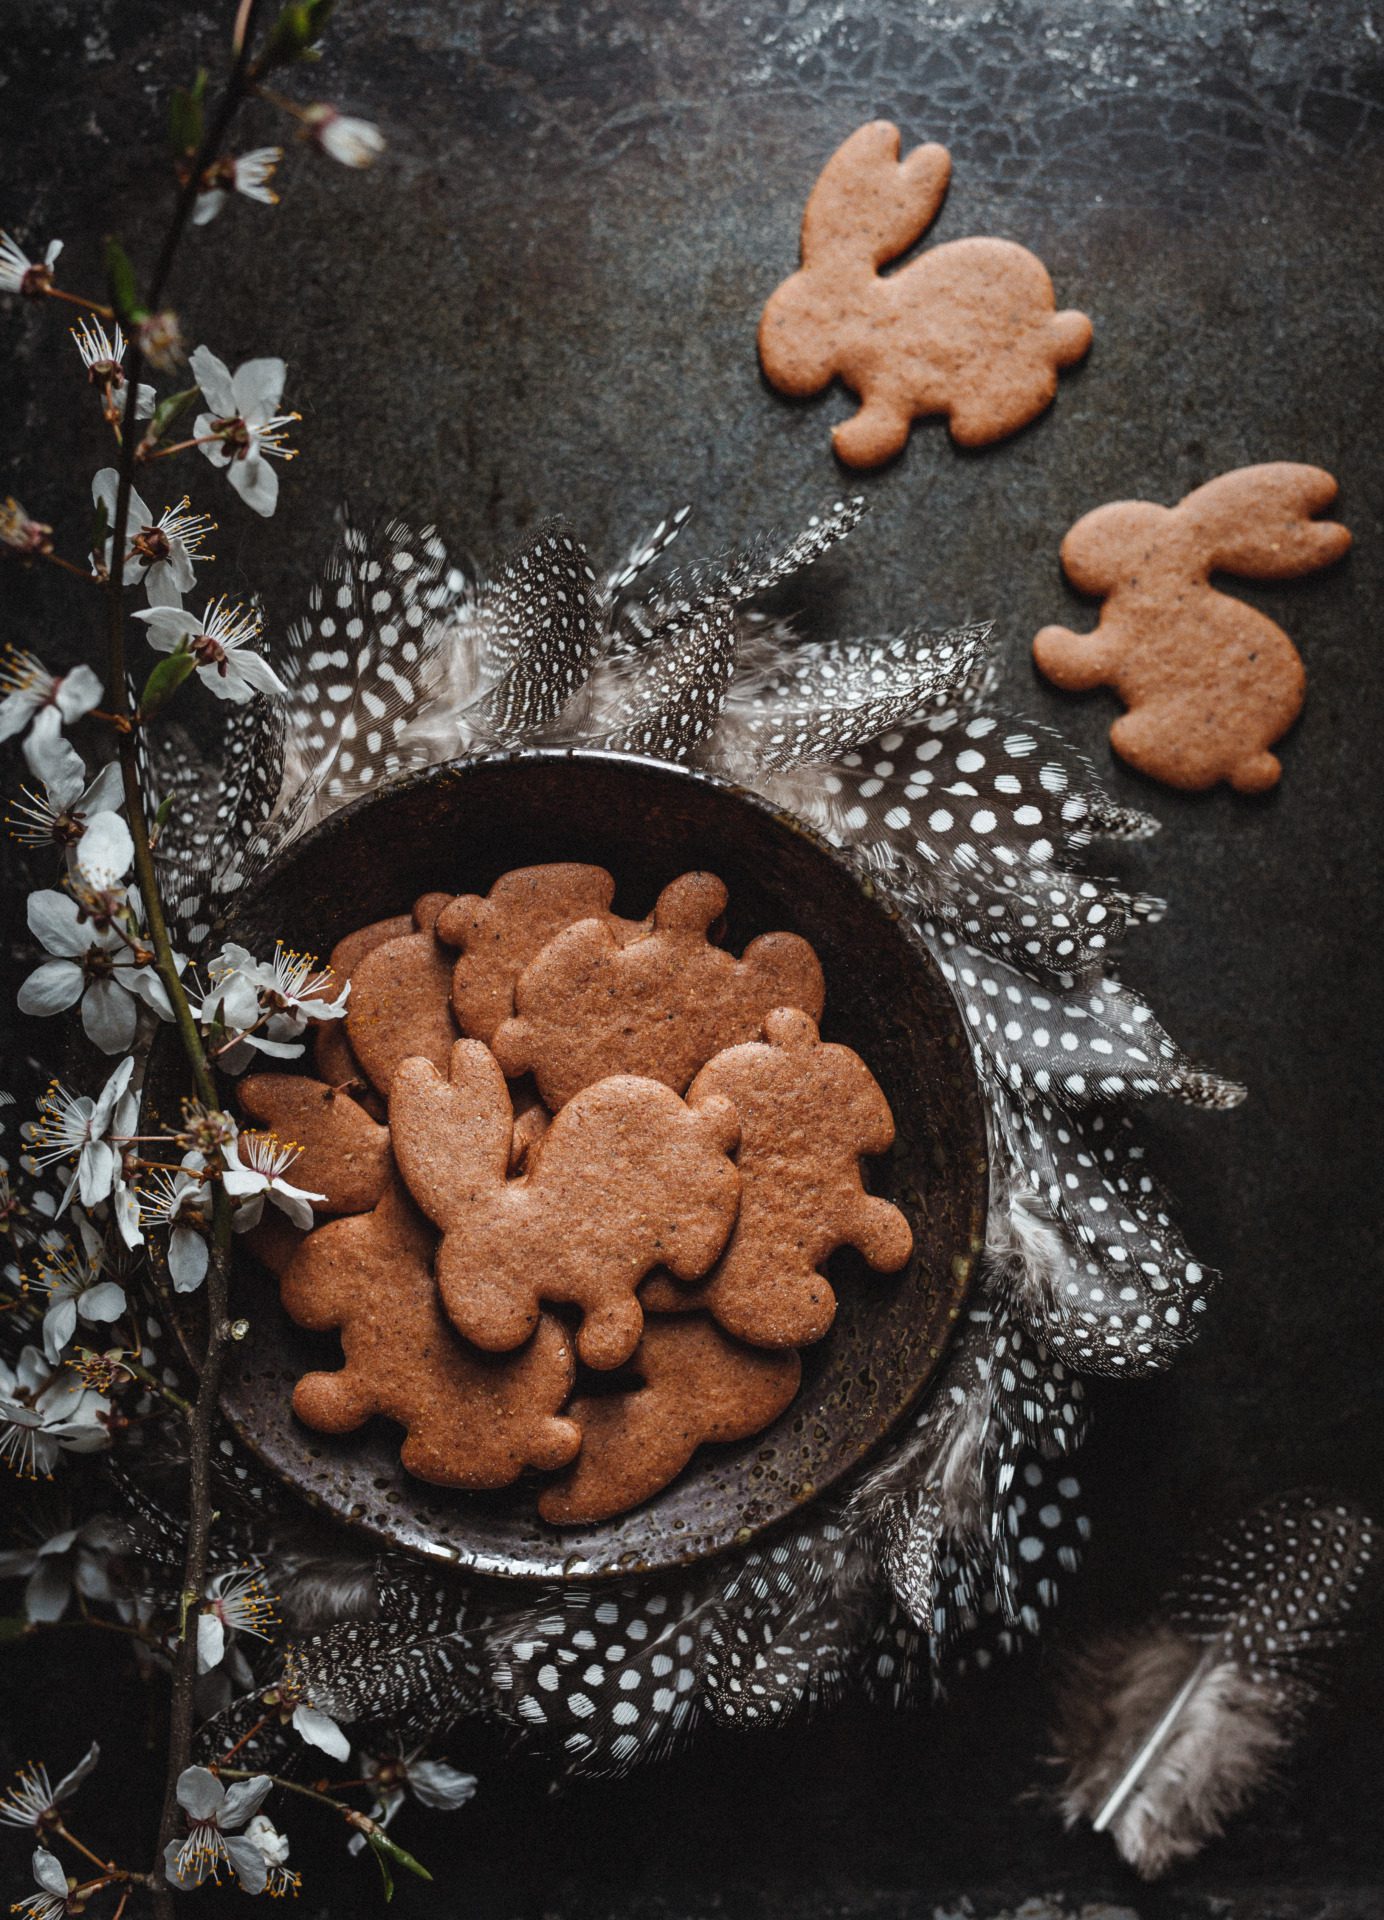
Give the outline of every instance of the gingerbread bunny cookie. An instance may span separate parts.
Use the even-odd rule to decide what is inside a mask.
[[[1058,369],[1080,360],[1091,344],[1091,324],[1082,312],[1056,310],[1051,279],[1041,262],[1025,248],[996,238],[966,238],[932,248],[887,276],[879,270],[914,244],[936,217],[948,185],[951,158],[940,145],[919,146],[900,161],[900,131],[886,120],[857,128],[829,160],[810,195],[802,224],[802,266],[769,298],[759,326],[759,352],[766,377],[782,392],[797,396],[816,394],[837,375],[861,400],[860,410],[832,433],[835,452],[851,467],[874,467],[903,450],[914,418],[947,414],[953,438],[961,445],[981,446],[1010,435],[1040,414],[1056,395]]]
[[[1272,463],[1231,471],[1194,490],[1173,509],[1137,500],[1095,508],[1071,528],[1061,547],[1063,568],[1077,590],[1105,597],[1097,629],[1085,636],[1055,625],[1041,630],[1034,640],[1034,661],[1054,684],[1072,691],[1110,685],[1129,709],[1110,729],[1111,746],[1132,766],[1175,787],[1199,791],[1224,780],[1241,792],[1263,791],[1278,782],[1282,766],[1270,749],[1297,717],[1306,689],[1303,665],[1289,637],[1266,615],[1210,585],[1214,570],[1265,580],[1293,578],[1340,560],[1352,540],[1345,526],[1312,518],[1336,498],[1337,482],[1322,469],[1293,463]]]
[[[861,1058],[848,1047],[821,1042],[814,1021],[801,1011],[779,1008],[764,1020],[766,1041],[731,1048],[702,1068],[687,1096],[694,1111],[706,1099],[729,1099],[741,1121],[741,1141],[737,1161],[742,1181],[741,1207],[730,1246],[708,1280],[689,1289],[663,1275],[653,1276],[640,1293],[644,1307],[664,1311],[705,1306],[728,1332],[759,1347],[797,1347],[825,1335],[837,1311],[834,1290],[819,1269],[830,1253],[844,1245],[854,1245],[876,1271],[895,1272],[907,1262],[912,1248],[912,1230],[897,1207],[864,1191],[860,1156],[884,1153],[894,1142],[894,1122],[883,1093]]]
[[[440,1309],[429,1265],[435,1236],[396,1182],[391,1183],[373,1211],[332,1222],[309,1233],[280,1276],[283,1304],[293,1319],[308,1329],[340,1331],[345,1364],[339,1371],[309,1373],[299,1380],[293,1396],[294,1411],[307,1426],[331,1435],[353,1431],[374,1414],[383,1414],[407,1429],[399,1457],[407,1471],[435,1485],[475,1489],[509,1486],[527,1466],[551,1470],[567,1465],[582,1443],[579,1426],[559,1412],[573,1385],[574,1363],[570,1340],[556,1319],[543,1315],[522,1352],[499,1358],[470,1351],[458,1340]]]
[[[616,883],[604,868],[574,863],[553,863],[508,871],[497,880],[485,897],[467,894],[450,900],[436,921],[435,934],[445,945],[462,950],[452,974],[451,1004],[463,1036],[490,1042],[499,1024],[513,1013],[515,979],[556,933],[580,920],[595,919],[606,925],[621,946],[649,931],[649,922],[627,921],[609,911]]]
[[[809,943],[790,933],[767,933],[751,942],[741,960],[708,942],[708,930],[727,906],[726,888],[713,874],[688,873],[675,880],[658,896],[652,933],[623,947],[601,920],[584,920],[556,935],[522,974],[515,985],[515,1014],[497,1027],[491,1045],[507,1075],[533,1071],[547,1106],[558,1110],[581,1089],[614,1073],[652,1077],[680,1094],[714,1053],[757,1037],[769,1009],[791,1004],[819,1018],[825,993],[820,965]]]
[[[346,1214],[369,1210],[378,1203],[394,1171],[387,1127],[379,1124],[349,1095],[309,1077],[286,1074],[252,1074],[243,1079],[237,1088],[239,1103],[249,1117],[284,1140],[292,1140],[303,1149],[295,1164],[294,1183],[324,1195],[319,1211]]]
[[[395,1158],[413,1197],[444,1235],[436,1260],[436,1280],[447,1313],[460,1332],[486,1351],[508,1351],[528,1338],[539,1317],[540,1300],[576,1303],[584,1315],[576,1342],[583,1361],[607,1369],[627,1361],[640,1337],[643,1319],[635,1288],[659,1264],[688,1280],[708,1270],[734,1223],[740,1182],[728,1156],[739,1134],[730,1103],[709,1097],[694,1114],[665,1085],[627,1075],[607,1078],[574,1096],[529,1151],[524,1176],[507,1180],[513,1125],[510,1097],[500,1066],[482,1042],[459,1041],[452,1048],[448,1080],[426,1059],[405,1060],[395,1073],[390,1099],[390,1131]]]
[[[415,905],[415,930],[372,946],[355,964],[350,975],[351,990],[345,1023],[351,1050],[375,1088],[387,1096],[396,1066],[405,1058],[425,1057],[444,1068],[457,1031],[450,1007],[452,957],[435,936],[434,925],[451,896],[430,893]]]
[[[801,1378],[801,1363],[797,1352],[765,1352],[738,1345],[702,1315],[682,1319],[649,1321],[632,1366],[641,1383],[629,1392],[578,1397],[568,1410],[584,1434],[579,1457],[562,1479],[539,1494],[539,1512],[546,1521],[559,1524],[597,1523],[637,1505],[673,1480],[701,1444],[724,1444],[749,1438],[771,1424],[793,1400]]]
[[[329,964],[338,987],[352,983],[354,972],[367,954],[385,943],[429,928],[450,896],[435,894],[423,896],[416,902],[412,914],[394,916],[367,925],[348,934],[333,948]],[[326,1084],[348,1090],[378,1118],[383,1117],[383,1105],[366,1078],[347,1036],[345,1020],[317,1024],[313,1041],[313,1058],[318,1078]]]

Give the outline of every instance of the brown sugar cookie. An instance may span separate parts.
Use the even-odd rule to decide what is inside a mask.
[[[350,1095],[305,1076],[266,1073],[247,1076],[238,1085],[239,1102],[246,1114],[266,1129],[300,1146],[303,1152],[294,1165],[294,1183],[325,1195],[319,1210],[330,1213],[359,1213],[375,1207],[393,1173],[388,1127],[378,1124]]]
[[[513,986],[519,974],[557,932],[588,917],[603,922],[621,946],[649,931],[649,923],[624,920],[609,911],[615,888],[613,877],[601,867],[574,863],[554,863],[513,870],[498,878],[486,896],[464,895],[451,899],[436,922],[435,933],[447,946],[462,949],[452,975],[452,1008],[463,1035],[489,1042],[499,1024],[513,1013]]]
[[[640,1336],[643,1316],[634,1291],[651,1268],[662,1265],[688,1280],[706,1271],[722,1248],[735,1218],[740,1179],[727,1156],[738,1136],[735,1112],[726,1101],[708,1097],[696,1114],[660,1083],[621,1075],[587,1088],[564,1107],[528,1155],[525,1175],[507,1180],[513,1125],[509,1092],[494,1056],[481,1042],[459,1041],[453,1046],[448,1080],[428,1060],[413,1058],[398,1067],[390,1097],[391,1138],[396,1161],[414,1199],[444,1234],[436,1259],[436,1283],[451,1321],[468,1339],[489,1352],[513,1349],[528,1337],[539,1317],[539,1300],[575,1302],[584,1314],[576,1345],[586,1364],[605,1369],[627,1361]]]
[[[501,1358],[477,1353],[460,1342],[440,1309],[429,1266],[435,1236],[396,1182],[390,1185],[375,1210],[329,1223],[308,1235],[280,1277],[284,1306],[296,1323],[313,1330],[339,1329],[345,1362],[340,1371],[307,1373],[294,1388],[293,1407],[300,1420],[317,1431],[336,1434],[352,1431],[378,1412],[407,1429],[400,1456],[407,1471],[432,1484],[475,1489],[507,1486],[527,1467],[555,1470],[571,1461],[581,1442],[580,1428],[559,1412],[571,1389],[575,1370],[570,1340],[557,1320],[543,1315],[524,1350]]]
[[[1091,321],[1077,310],[1057,311],[1050,276],[1035,255],[1010,241],[971,237],[936,246],[887,276],[879,270],[914,244],[935,218],[947,189],[951,158],[941,145],[920,146],[900,160],[900,131],[886,120],[857,128],[828,161],[808,199],[802,227],[801,267],[772,294],[761,317],[757,344],[765,374],[778,390],[797,397],[816,394],[836,376],[861,400],[860,410],[832,433],[835,452],[857,469],[875,466],[901,452],[915,418],[945,413],[957,444],[977,447],[1005,438],[1038,416],[1056,396],[1058,370],[1081,359],[1091,345]]]
[[[859,1157],[884,1152],[894,1143],[894,1123],[886,1098],[861,1058],[849,1047],[821,1042],[814,1021],[800,1011],[779,1008],[765,1018],[766,1042],[737,1046],[715,1057],[698,1075],[687,1097],[694,1111],[705,1099],[729,1099],[740,1119],[741,1206],[731,1244],[707,1280],[689,1289],[664,1275],[654,1275],[640,1292],[644,1307],[657,1311],[704,1306],[729,1333],[760,1347],[795,1347],[821,1339],[833,1321],[837,1301],[819,1266],[838,1246],[853,1245],[876,1271],[897,1272],[912,1251],[912,1229],[898,1208],[863,1189]]]
[[[420,931],[428,931],[451,896],[439,893],[422,896],[415,904],[412,914],[394,916],[369,924],[344,937],[332,951],[329,962],[338,990],[351,981],[354,969],[367,954],[384,943]],[[313,1040],[313,1060],[318,1078],[328,1085],[345,1088],[362,1097],[366,1106],[373,1110],[377,1102],[347,1036],[345,1021],[316,1023]],[[375,1117],[383,1118],[383,1107]]]
[[[649,1321],[631,1367],[641,1382],[632,1391],[577,1397],[568,1410],[584,1434],[580,1454],[561,1480],[541,1491],[537,1504],[543,1519],[559,1525],[600,1522],[639,1504],[674,1479],[701,1444],[741,1441],[763,1430],[785,1410],[798,1390],[802,1366],[797,1352],[768,1352],[738,1345],[701,1314],[683,1319]]]
[[[1301,708],[1305,687],[1303,664],[1288,636],[1264,614],[1210,585],[1212,570],[1263,580],[1295,578],[1341,559],[1352,539],[1344,525],[1312,519],[1336,497],[1337,482],[1320,468],[1293,463],[1271,463],[1230,471],[1196,489],[1172,509],[1137,500],[1095,508],[1072,527],[1061,545],[1062,566],[1077,590],[1105,597],[1097,629],[1085,636],[1058,626],[1045,627],[1034,639],[1034,659],[1045,676],[1066,690],[1111,686],[1130,710],[1110,727],[1111,746],[1133,767],[1174,787],[1198,791],[1224,780],[1241,792],[1262,791],[1278,782],[1282,765],[1268,748],[1288,730]]]
[[[396,1067],[404,1058],[427,1057],[444,1069],[457,1032],[450,1008],[452,957],[429,928],[408,933],[374,947],[360,959],[353,971],[345,1024],[350,1047],[373,1086],[387,1096]]]
[[[724,911],[728,897],[723,883],[711,874],[688,873],[675,880],[658,896],[652,933],[623,948],[601,921],[587,919],[556,935],[523,973],[515,985],[515,1014],[497,1028],[491,1045],[507,1075],[532,1070],[547,1105],[556,1111],[580,1089],[615,1073],[655,1078],[680,1094],[714,1053],[757,1037],[767,1011],[791,1004],[819,1018],[825,996],[821,968],[810,944],[792,933],[767,933],[751,942],[741,960],[708,942],[708,929]]]

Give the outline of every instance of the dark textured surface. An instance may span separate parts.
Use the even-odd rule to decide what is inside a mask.
[[[319,83],[384,125],[391,155],[365,180],[295,159],[279,213],[239,205],[190,247],[176,292],[191,325],[228,359],[282,351],[304,446],[274,523],[253,526],[200,464],[178,479],[222,514],[223,577],[262,588],[274,617],[287,617],[339,495],[434,516],[455,541],[485,555],[546,511],[565,510],[601,555],[683,497],[698,505],[684,543],[710,547],[766,519],[791,519],[838,483],[826,436],[846,397],[791,405],[765,389],[752,356],[759,305],[793,263],[801,202],[826,154],[859,121],[881,113],[952,148],[955,178],[934,237],[992,232],[1030,245],[1096,326],[1095,348],[1033,429],[977,456],[954,453],[939,422],[917,428],[899,464],[865,480],[872,517],[793,599],[823,631],[995,616],[1008,698],[1107,756],[1108,696],[1070,701],[1034,680],[1027,645],[1045,621],[1092,622],[1057,572],[1060,535],[1085,509],[1115,496],[1175,499],[1218,470],[1271,457],[1315,461],[1337,473],[1356,554],[1323,577],[1244,593],[1287,626],[1307,661],[1310,696],[1268,800],[1177,797],[1110,765],[1112,787],[1166,822],[1130,869],[1174,909],[1129,950],[1126,968],[1179,1039],[1251,1086],[1249,1104],[1227,1117],[1156,1112],[1148,1130],[1195,1245],[1228,1276],[1196,1350],[1166,1379],[1096,1392],[1098,1424],[1083,1465],[1097,1532],[1067,1627],[1138,1611],[1188,1530],[1293,1481],[1321,1480],[1384,1505],[1376,1083],[1380,534],[1384,21],[1368,5],[1227,0],[858,0],[477,6],[344,6]],[[929,1916],[968,1891],[982,1920],[1039,1893],[1119,1904],[1148,1920],[1360,1920],[1384,1908],[1378,1811],[1384,1672],[1376,1636],[1286,1788],[1164,1889],[1139,1890],[1096,1837],[1063,1838],[1041,1808],[1014,1800],[1034,1780],[1046,1673],[1038,1658],[918,1719],[853,1713],[759,1742],[716,1739],[670,1769],[553,1802],[487,1757],[480,1799],[453,1822],[411,1828],[425,1857],[451,1861],[436,1908],[510,1917]],[[109,194],[142,195],[157,157],[158,88],[212,54],[214,11],[202,5],[9,3],[0,216],[69,239],[75,279],[93,278]],[[90,402],[27,315],[0,315],[4,474],[45,519],[84,527],[83,476],[107,457]],[[16,634],[53,651],[84,644],[81,590],[53,576],[12,591]],[[313,1850],[308,1912],[353,1897]],[[64,1676],[55,1654],[43,1699],[58,1712]],[[135,240],[153,229],[154,211],[118,218]]]
[[[563,859],[603,865],[617,877],[617,911],[639,918],[676,874],[715,869],[730,890],[724,944],[737,953],[772,929],[812,940],[828,984],[823,1037],[852,1047],[874,1069],[896,1118],[895,1149],[872,1166],[871,1187],[903,1208],[915,1232],[914,1253],[903,1272],[886,1278],[845,1253],[832,1267],[840,1307],[827,1340],[803,1353],[803,1382],[790,1409],[769,1428],[737,1446],[707,1448],[659,1495],[602,1526],[552,1528],[535,1514],[535,1484],[484,1497],[427,1487],[400,1467],[398,1428],[379,1421],[337,1440],[306,1429],[292,1414],[293,1385],[307,1371],[339,1364],[340,1341],[296,1329],[277,1305],[272,1280],[247,1257],[237,1262],[231,1308],[249,1317],[249,1335],[233,1352],[222,1402],[234,1427],[266,1464],[323,1511],[436,1562],[517,1579],[580,1579],[677,1566],[739,1544],[833,1485],[887,1434],[932,1378],[964,1302],[986,1217],[985,1125],[958,1009],[925,945],[865,892],[840,856],[763,801],[698,775],[612,756],[550,752],[427,771],[332,816],[238,905],[228,935],[258,953],[281,937],[291,948],[326,952],[362,925],[404,910],[425,892],[484,893],[506,869]],[[187,1093],[183,1058],[170,1029],[151,1064],[140,1131],[154,1133]],[[333,876],[353,875],[349,897]],[[196,1324],[190,1350],[206,1340]]]

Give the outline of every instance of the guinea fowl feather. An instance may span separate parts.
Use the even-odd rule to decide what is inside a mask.
[[[1243,1518],[1188,1568],[1151,1623],[1135,1633],[1105,1637],[1071,1659],[1058,1693],[1052,1757],[1065,1776],[1055,1798],[1068,1827],[1089,1820],[1097,1831],[1109,1831],[1123,1859],[1149,1880],[1190,1858],[1259,1792],[1295,1739],[1303,1713],[1321,1689],[1324,1656],[1343,1642],[1373,1575],[1375,1528],[1354,1504],[1305,1491],[1272,1498]]]

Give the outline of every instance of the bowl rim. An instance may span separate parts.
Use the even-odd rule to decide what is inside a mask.
[[[957,1031],[965,1041],[964,1018],[938,963],[915,926],[869,880],[854,861],[812,824],[753,788],[711,770],[607,748],[539,745],[457,756],[398,773],[333,810],[299,836],[223,904],[212,938],[221,939],[252,914],[258,898],[272,885],[284,860],[300,860],[357,814],[447,777],[479,767],[578,764],[630,770],[727,794],[810,844],[893,925],[953,1010]],[[793,1520],[843,1482],[869,1469],[935,1382],[959,1318],[984,1241],[992,1172],[983,1099],[967,1044],[960,1103],[963,1159],[969,1169],[966,1272],[957,1276],[936,1364],[876,1438],[796,1501],[710,1545],[690,1540],[686,1554],[666,1553],[644,1568],[622,1555],[617,1565],[579,1567],[569,1577],[596,1582],[646,1571],[651,1574],[714,1559]],[[511,1565],[482,1549],[470,1556],[422,1539],[403,1541],[363,1515],[349,1515],[275,1466],[243,1431],[241,1419],[227,1407],[228,1386],[222,1386],[220,1411],[239,1441],[280,1488],[329,1520],[436,1565],[445,1560],[467,1575],[526,1584],[554,1581],[554,1573]],[[202,1318],[203,1295],[174,1296],[167,1276],[165,1250],[158,1245],[150,1264],[180,1345],[190,1365],[200,1365],[200,1353],[189,1341],[188,1317]],[[153,1044],[167,1048],[177,1037],[160,1026]]]

